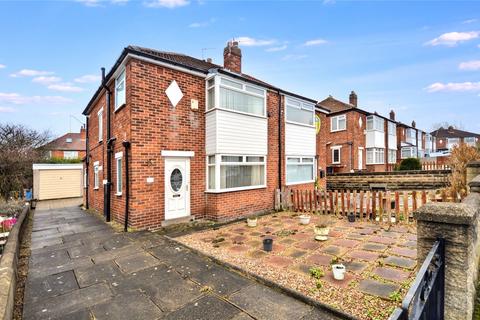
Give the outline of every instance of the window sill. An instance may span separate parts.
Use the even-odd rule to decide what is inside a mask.
[[[122,109],[126,106],[126,103],[124,103],[118,107],[114,110],[114,113],[116,113]]]
[[[99,187],[94,187],[93,189],[94,191],[98,191],[99,189]]]
[[[259,189],[265,189],[266,187],[266,185],[262,185],[264,186],[260,186],[244,187],[234,188],[218,190],[206,190],[205,193],[210,193],[214,194],[223,193],[233,192],[242,191],[252,190]]]
[[[341,129],[339,130],[332,130],[329,132],[334,133],[344,131],[346,131],[346,129]]]
[[[339,162],[333,162],[330,164],[335,165],[340,165],[343,163]]]
[[[295,185],[304,184],[313,183],[316,181],[314,180],[309,180],[311,181],[307,181],[291,182],[292,183],[287,182],[286,185],[288,186]]]
[[[266,119],[268,118],[264,115],[260,115],[244,112],[233,110],[222,108],[215,107],[211,109],[206,111],[205,114],[212,112],[216,110],[233,113],[257,118]]]
[[[122,192],[118,193],[119,192],[115,193],[115,196],[119,197],[122,196]]]
[[[313,125],[302,123],[297,122],[293,121],[286,120],[285,122],[289,124],[290,124],[306,127],[311,128],[315,128],[315,126]]]

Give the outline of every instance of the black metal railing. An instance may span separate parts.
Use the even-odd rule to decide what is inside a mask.
[[[439,237],[429,252],[418,273],[412,286],[409,290],[402,303],[402,307],[396,309],[388,320],[403,320],[420,319],[429,320],[427,319],[444,320],[445,277],[445,240]]]

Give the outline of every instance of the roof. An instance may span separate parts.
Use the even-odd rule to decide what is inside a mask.
[[[456,129],[451,126],[446,129],[442,127],[436,130],[431,132],[432,135],[438,138],[456,138],[475,137],[480,138],[480,134],[475,133]]]
[[[112,68],[105,77],[107,82],[111,79],[116,70],[121,64],[124,59],[128,54],[132,54],[155,60],[161,62],[181,67],[202,73],[207,74],[213,70],[216,70],[222,73],[245,80],[254,84],[274,90],[303,99],[308,100],[317,104],[317,100],[309,98],[280,89],[268,83],[258,79],[250,75],[242,73],[240,74],[231,72],[219,65],[187,55],[179,53],[157,50],[138,46],[130,45],[124,49]],[[87,115],[90,107],[103,90],[101,84],[83,111],[83,115]]]
[[[73,151],[82,151],[86,150],[86,140],[84,136],[82,139],[82,133],[68,133],[53,140],[45,145],[44,148],[47,150],[52,150]],[[67,139],[71,139],[71,142],[67,142]]]
[[[364,110],[359,109],[353,105],[336,99],[331,96],[330,96],[325,99],[319,102],[318,106],[328,109],[333,113],[347,111],[354,109],[362,111]]]

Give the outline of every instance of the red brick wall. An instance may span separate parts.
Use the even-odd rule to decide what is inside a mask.
[[[51,150],[51,157],[54,158],[58,158],[63,159],[64,157],[64,151],[62,150]],[[81,150],[77,150],[78,154],[78,158],[81,159],[85,156],[85,151]]]
[[[326,123],[330,120],[325,113],[316,111],[316,115],[320,117],[320,130],[316,136],[317,170],[318,182],[320,187],[326,187],[326,178],[327,156],[327,148],[326,143],[327,145],[328,134],[330,129],[329,123]],[[325,174],[323,180],[319,176],[319,170],[323,170]]]

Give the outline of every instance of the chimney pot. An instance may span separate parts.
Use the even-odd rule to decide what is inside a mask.
[[[390,113],[390,120],[396,121],[395,120],[395,114],[394,110],[391,110]]]
[[[212,63],[213,59],[212,61],[212,58],[207,58],[207,60],[205,60],[209,63]]]
[[[349,103],[355,107],[359,106],[358,105],[358,99],[357,94],[353,91],[352,90],[349,96]]]
[[[411,126],[414,128],[416,128],[416,122],[414,121],[413,120]]]
[[[241,65],[242,55],[241,50],[238,45],[238,41],[233,41],[233,40],[228,42],[226,47],[224,49],[224,68],[236,73],[241,73]]]

